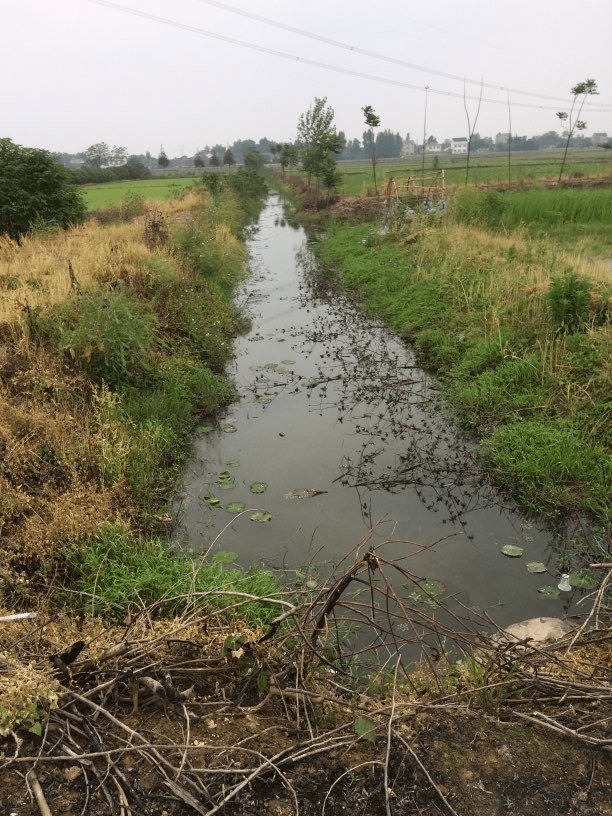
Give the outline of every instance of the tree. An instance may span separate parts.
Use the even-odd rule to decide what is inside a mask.
[[[5,138],[0,140],[0,235],[5,234],[17,242],[37,224],[50,223],[66,228],[85,219],[86,207],[80,193],[70,182],[71,172],[58,163],[48,151],[22,147]]]
[[[298,164],[298,149],[296,145],[292,144],[283,144],[279,159],[282,170],[283,178],[284,178],[286,169],[288,166],[291,168]]]
[[[247,150],[245,154],[243,163],[245,168],[249,168],[257,170],[263,166],[264,162],[263,158],[258,150],[253,149],[251,150]]]
[[[371,156],[375,194],[377,194],[376,165],[376,153],[374,133],[374,129],[380,126],[380,117],[376,115],[371,105],[367,105],[362,108],[366,125],[370,128],[372,151]]]
[[[98,144],[91,145],[85,152],[87,164],[92,167],[101,168],[102,166],[110,163],[110,157],[111,151],[109,147],[106,143],[96,143]]]
[[[158,159],[158,165],[164,169],[168,167],[170,162],[162,146]]]
[[[124,165],[127,161],[127,148],[123,147],[119,147],[115,145],[112,149],[109,154],[108,160],[110,165],[115,166],[119,166]]]
[[[223,159],[223,165],[231,167],[235,164],[235,160],[233,156],[232,151],[228,148],[225,153]]]
[[[201,153],[197,153],[194,158],[194,167],[199,168],[201,168],[205,166],[205,161],[200,154]]]
[[[567,123],[567,138],[558,180],[559,184],[561,181],[570,140],[575,130],[583,130],[587,127],[586,122],[579,119],[584,105],[588,96],[599,94],[596,81],[593,79],[588,79],[575,85],[571,90],[573,98],[570,112],[557,112],[556,117],[563,123]],[[575,118],[573,119],[574,109],[579,99],[581,100]]]
[[[218,158],[216,153],[213,152],[210,158],[209,162],[209,166],[212,167],[218,167],[220,166],[220,162]]]
[[[341,152],[343,147],[343,141],[337,133],[333,124],[334,112],[332,107],[327,105],[327,98],[315,98],[309,110],[299,118],[297,130],[302,156],[302,165],[308,176],[308,184],[312,176],[316,178],[318,183],[324,180],[323,176],[329,174],[329,164],[330,158],[335,163],[335,156]]]

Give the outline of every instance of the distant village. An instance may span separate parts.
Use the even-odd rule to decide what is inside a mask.
[[[471,139],[465,136],[457,136],[440,140],[431,134],[424,142],[411,137],[409,132],[404,139],[397,133],[385,130],[377,133],[374,145],[377,157],[382,160],[422,155],[424,150],[426,155],[448,154],[458,156],[476,153],[507,152],[509,148],[514,152],[525,151],[552,150],[565,147],[568,134],[551,131],[535,137],[517,136],[499,132],[493,137],[482,137],[477,133],[472,134]],[[125,148],[112,148],[102,163],[93,165],[99,167],[121,166],[129,162],[138,162],[149,170],[186,167],[221,166],[229,154],[234,164],[242,164],[247,151],[257,151],[265,164],[274,162],[282,144],[265,138],[258,140],[238,140],[230,145],[207,145],[192,156],[167,157],[162,147],[158,154],[128,154]],[[369,159],[372,154],[372,132],[365,131],[362,139],[349,139],[340,131],[343,147],[338,157],[340,161]],[[570,148],[585,148],[612,147],[607,133],[599,132],[588,137],[582,134],[573,136],[570,141]],[[70,169],[76,169],[92,166],[90,149],[74,154],[57,152],[53,153],[56,159]],[[163,153],[164,162],[159,162]]]

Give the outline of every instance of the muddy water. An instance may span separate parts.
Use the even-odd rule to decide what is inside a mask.
[[[307,565],[324,575],[368,535],[372,544],[384,543],[385,557],[403,559],[403,566],[424,580],[440,582],[446,594],[488,614],[500,625],[538,615],[562,615],[569,605],[570,593],[561,593],[559,600],[547,600],[536,590],[544,583],[555,587],[558,581],[552,537],[526,520],[486,484],[473,451],[441,417],[440,396],[435,384],[415,366],[413,355],[339,293],[326,297],[303,230],[285,222],[281,201],[272,195],[249,240],[251,275],[239,299],[252,319],[252,330],[236,342],[236,359],[228,372],[241,395],[215,429],[199,433],[177,510],[179,522],[174,538],[184,547],[197,551],[222,549],[237,552],[242,564],[257,562],[273,568],[302,568]],[[508,558],[500,552],[506,543],[523,547],[523,558]],[[527,561],[544,561],[550,573],[529,574]],[[245,512],[235,515],[225,509],[230,502],[245,502]],[[271,514],[271,521],[251,521],[255,510]],[[255,482],[268,485],[264,493],[250,492]]]

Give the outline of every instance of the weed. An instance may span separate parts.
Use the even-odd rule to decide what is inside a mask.
[[[547,299],[552,327],[556,332],[570,335],[582,330],[588,325],[589,291],[589,282],[570,269],[561,274],[553,276],[550,288],[547,294]]]
[[[136,300],[133,296],[119,292],[107,294],[98,290],[69,298],[66,302],[44,312],[38,308],[35,317],[35,327],[38,334],[48,338],[79,363],[88,374],[99,382],[105,381],[111,388],[135,381],[146,372],[152,359],[155,326],[157,319],[149,307]]]

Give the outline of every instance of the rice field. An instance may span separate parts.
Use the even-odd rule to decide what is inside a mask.
[[[548,150],[539,152],[533,151],[511,154],[509,168],[508,155],[503,153],[482,154],[476,153],[470,156],[468,180],[470,184],[493,184],[522,183],[529,184],[540,181],[558,179],[564,150]],[[392,176],[398,183],[411,176],[419,179],[422,173],[429,174],[436,170],[444,170],[444,184],[451,187],[465,184],[467,166],[466,157],[442,154],[432,157],[427,155],[424,164],[421,155],[403,159],[382,159],[377,162],[377,180],[380,190]],[[569,150],[563,174],[564,179],[587,177],[591,178],[612,177],[612,151],[594,150]],[[351,195],[361,195],[373,190],[372,170],[371,163],[367,161],[338,163],[342,178],[339,193]]]
[[[91,185],[84,185],[82,189],[88,210],[97,210],[116,205],[130,195],[135,195],[145,198],[168,198],[194,184],[194,177],[188,178],[173,178],[134,180],[130,180]]]

